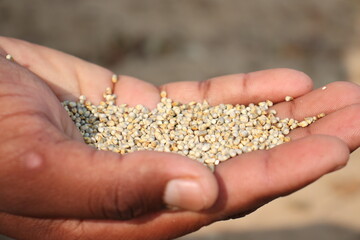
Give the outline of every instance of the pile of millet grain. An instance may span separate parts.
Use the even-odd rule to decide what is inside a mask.
[[[215,106],[210,106],[206,101],[202,103],[192,102],[185,104],[171,100],[164,91],[160,93],[161,99],[156,108],[151,110],[141,105],[133,107],[123,104],[117,106],[115,102],[117,97],[108,87],[103,95],[104,99],[99,105],[94,105],[84,96],[80,96],[78,102],[64,101],[62,104],[81,133],[86,143],[100,150],[106,150],[123,154],[143,150],[151,150],[178,153],[203,163],[212,170],[220,163],[240,154],[258,150],[265,150],[290,141],[290,137],[287,136],[291,130],[300,127],[306,127],[325,115],[324,113],[311,117],[307,117],[301,121],[287,118],[281,119],[276,116],[276,111],[269,108],[274,104],[269,100],[255,104],[241,105],[222,104]],[[292,97],[286,96],[285,101],[291,101]]]

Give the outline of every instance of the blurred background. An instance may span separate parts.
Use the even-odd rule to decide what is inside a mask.
[[[279,67],[288,67],[303,71],[313,78],[317,88],[333,81],[354,81],[360,83],[360,0],[354,0],[251,0],[181,0],[54,0],[50,1],[40,0],[0,0],[0,35],[23,39],[60,50],[106,67],[119,74],[131,75],[156,84],[161,84],[172,81],[202,80],[221,75]],[[352,154],[352,160],[346,169],[323,178],[314,184],[288,197],[276,200],[243,219],[217,223],[182,238],[180,240],[241,239],[246,240],[279,239],[297,240],[303,239],[360,240],[360,174],[360,152]]]

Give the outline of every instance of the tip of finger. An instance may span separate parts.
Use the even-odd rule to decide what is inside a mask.
[[[295,148],[294,151],[302,146],[303,150],[307,153],[313,154],[315,160],[322,161],[323,164],[328,165],[331,170],[336,170],[341,168],[345,166],[349,159],[350,150],[345,142],[338,138],[333,136],[323,135],[314,135],[312,136],[306,137],[302,139],[296,140],[293,143]]]
[[[273,74],[277,77],[275,78],[280,79],[279,85],[280,83],[286,91],[286,92],[284,96],[288,96],[289,95],[293,97],[297,97],[302,95],[312,90],[313,88],[313,80],[305,73],[297,70],[285,68],[281,68],[279,69],[275,69]],[[284,100],[283,98],[280,100]]]
[[[302,84],[304,88],[309,90],[313,88],[313,81],[310,77],[309,75],[308,75],[304,72],[298,70],[287,68],[280,68],[274,70],[278,72],[276,73],[283,76],[280,77],[286,78],[293,82],[297,83]]]

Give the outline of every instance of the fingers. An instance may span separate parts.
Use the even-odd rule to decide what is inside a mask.
[[[320,119],[306,128],[299,128],[292,131],[290,135],[294,140],[311,134],[324,134],[338,137],[348,144],[350,150],[354,150],[360,146],[360,86],[347,82],[337,82],[329,84],[325,90],[318,89],[298,98],[297,98],[290,102],[283,102],[275,105],[273,108],[277,110],[279,117],[289,117],[299,120],[309,116],[315,116],[323,112],[327,114],[324,118]]]
[[[297,139],[303,137],[313,134],[321,134],[338,137],[346,143],[351,151],[356,150],[360,145],[360,103],[358,104],[349,106],[332,113],[312,124],[306,128],[299,128],[294,130],[290,135],[293,139]]]
[[[0,54],[10,54],[14,57],[15,62],[35,73],[47,83],[61,101],[66,100],[75,100],[81,95],[85,95],[94,102],[97,103],[102,100],[102,94],[106,88],[112,86],[111,79],[112,74],[109,70],[82,60],[73,56],[48,48],[17,39],[0,37]]]
[[[206,100],[211,104],[215,105],[220,103],[245,104],[262,101],[267,99],[277,102],[283,100],[285,96],[290,95],[296,97],[304,94],[311,90],[312,86],[311,79],[303,73],[288,69],[273,69],[245,74],[241,74],[219,77],[200,82],[180,82],[167,84],[159,88],[167,91],[170,97],[180,102],[199,101]],[[0,47],[7,53],[11,53],[19,64],[29,69],[43,79],[52,89],[60,100],[75,100],[80,95],[86,95],[92,102],[97,103],[102,100],[102,94],[105,89],[112,86],[111,79],[112,73],[105,69],[72,56],[62,53],[58,51],[23,41],[9,38],[0,37]],[[159,92],[157,88],[149,84],[136,79],[125,76],[121,76],[115,87],[121,100],[119,102],[134,105],[141,103],[153,109],[159,99]]]
[[[327,85],[325,89],[317,89],[307,94],[294,99],[293,101],[287,102],[282,102],[277,104],[273,107],[278,113],[279,117],[289,117],[297,119],[301,119],[305,117],[317,115],[320,113],[324,113],[328,114],[336,111],[347,106],[360,103],[360,86],[353,83],[347,82],[335,82]]]
[[[118,95],[118,103],[125,103],[131,105],[142,104],[151,108],[155,107],[160,98],[158,89],[151,84],[128,76],[119,76],[119,80],[115,85],[111,82],[112,74],[109,70],[82,60],[73,56],[48,48],[20,40],[8,38],[0,37],[0,53],[4,58],[7,53],[12,55],[17,63],[33,72],[43,79],[52,89],[60,101],[67,100],[76,100],[80,95],[84,95],[91,101],[96,104],[103,100],[102,95],[106,88],[110,87],[114,88],[114,92]]]
[[[56,221],[63,222],[63,220],[57,220],[55,221],[31,218],[22,217],[8,214],[0,212],[0,234],[2,234],[13,239],[32,240],[52,239],[54,240],[71,239],[75,239],[75,234],[71,234],[71,236],[60,229],[56,229]]]
[[[269,99],[276,102],[281,101],[288,95],[299,96],[306,93],[311,90],[312,84],[311,79],[303,73],[288,69],[274,69],[263,71],[219,77],[200,82],[178,82],[166,84],[160,87],[160,90],[166,91],[169,97],[176,101],[184,103],[195,101],[201,102],[206,99],[210,104],[214,105],[222,103],[243,104],[262,101]],[[160,99],[159,94],[159,89],[149,83],[127,76],[120,76],[118,82],[115,86],[115,93],[118,95],[117,104],[126,103],[131,105],[142,104],[150,108],[154,108]]]
[[[78,220],[50,219],[44,219],[21,217],[4,213],[0,213],[0,233],[16,239],[29,240],[47,239],[58,240],[81,239],[102,239],[111,240],[119,238],[133,240],[141,239],[148,240],[167,240],[174,239],[196,230],[205,225],[199,221],[199,213],[189,212],[173,212],[169,213],[164,213],[158,216],[152,216],[133,221]]]
[[[259,151],[248,154],[241,155],[220,165],[217,170],[217,174],[222,183],[220,195],[222,200],[218,202],[218,208],[223,208],[226,216],[236,213],[244,213],[253,210],[275,198],[288,194],[302,188],[325,174],[342,167],[346,164],[349,156],[349,151],[346,145],[337,138],[317,135],[304,138],[285,144],[279,146],[268,151]]]
[[[167,91],[170,98],[180,102],[201,101],[206,100],[212,105],[216,105],[222,103],[239,104],[247,104],[253,102],[258,102],[266,100],[270,100],[276,102],[282,101],[288,95],[296,97],[304,94],[308,92],[312,89],[312,80],[306,75],[304,73],[288,69],[272,69],[244,74],[239,74],[219,77],[200,82],[179,82],[166,84],[161,87],[161,89]]]
[[[17,161],[7,165],[0,170],[1,181],[0,186],[1,195],[0,200],[1,211],[19,215],[39,217],[62,217],[96,219],[102,218],[117,219],[129,219],[150,212],[162,209],[167,205],[174,207],[196,211],[208,208],[213,205],[217,197],[218,188],[215,178],[211,172],[200,164],[179,155],[156,152],[139,152],[122,156],[111,152],[97,151],[81,143],[70,141],[59,141],[61,142],[43,144],[43,146],[18,156]],[[36,137],[34,138],[47,143],[46,136]]]
[[[273,199],[290,193],[303,187],[319,178],[323,175],[342,167],[346,164],[349,154],[347,146],[341,141],[333,137],[321,136],[311,136],[282,145],[268,151],[259,151],[245,154],[219,165],[216,172],[220,185],[219,199],[212,209],[200,213],[179,211],[175,212],[166,212],[129,221],[81,221],[62,221],[58,220],[52,221],[41,220],[41,221],[9,216],[0,215],[0,232],[2,223],[8,224],[7,233],[20,234],[13,225],[20,222],[22,229],[34,229],[34,224],[38,232],[42,232],[57,236],[60,232],[69,239],[70,237],[77,238],[85,237],[97,239],[105,234],[110,239],[122,236],[127,239],[171,239],[195,230],[214,221],[222,219],[235,214],[241,214],[254,209]]]

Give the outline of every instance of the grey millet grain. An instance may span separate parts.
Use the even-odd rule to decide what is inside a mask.
[[[268,100],[256,104],[242,105],[221,104],[216,106],[210,106],[206,101],[202,103],[192,102],[184,104],[171,100],[164,91],[160,93],[161,100],[152,111],[141,105],[133,107],[123,104],[118,106],[115,104],[117,96],[108,87],[103,95],[104,99],[99,105],[94,105],[87,100],[85,96],[80,96],[78,101],[63,101],[63,106],[81,133],[86,143],[100,150],[107,150],[123,154],[144,150],[151,150],[177,153],[196,160],[206,165],[212,170],[220,163],[241,154],[257,150],[266,150],[290,141],[289,133],[294,129],[300,127],[306,127],[326,115],[322,113],[316,116],[305,118],[301,121],[287,118],[281,119],[276,116],[276,111],[270,108],[274,104]],[[113,84],[118,80],[115,74],[112,78]],[[285,101],[290,101],[291,97],[287,97]]]

